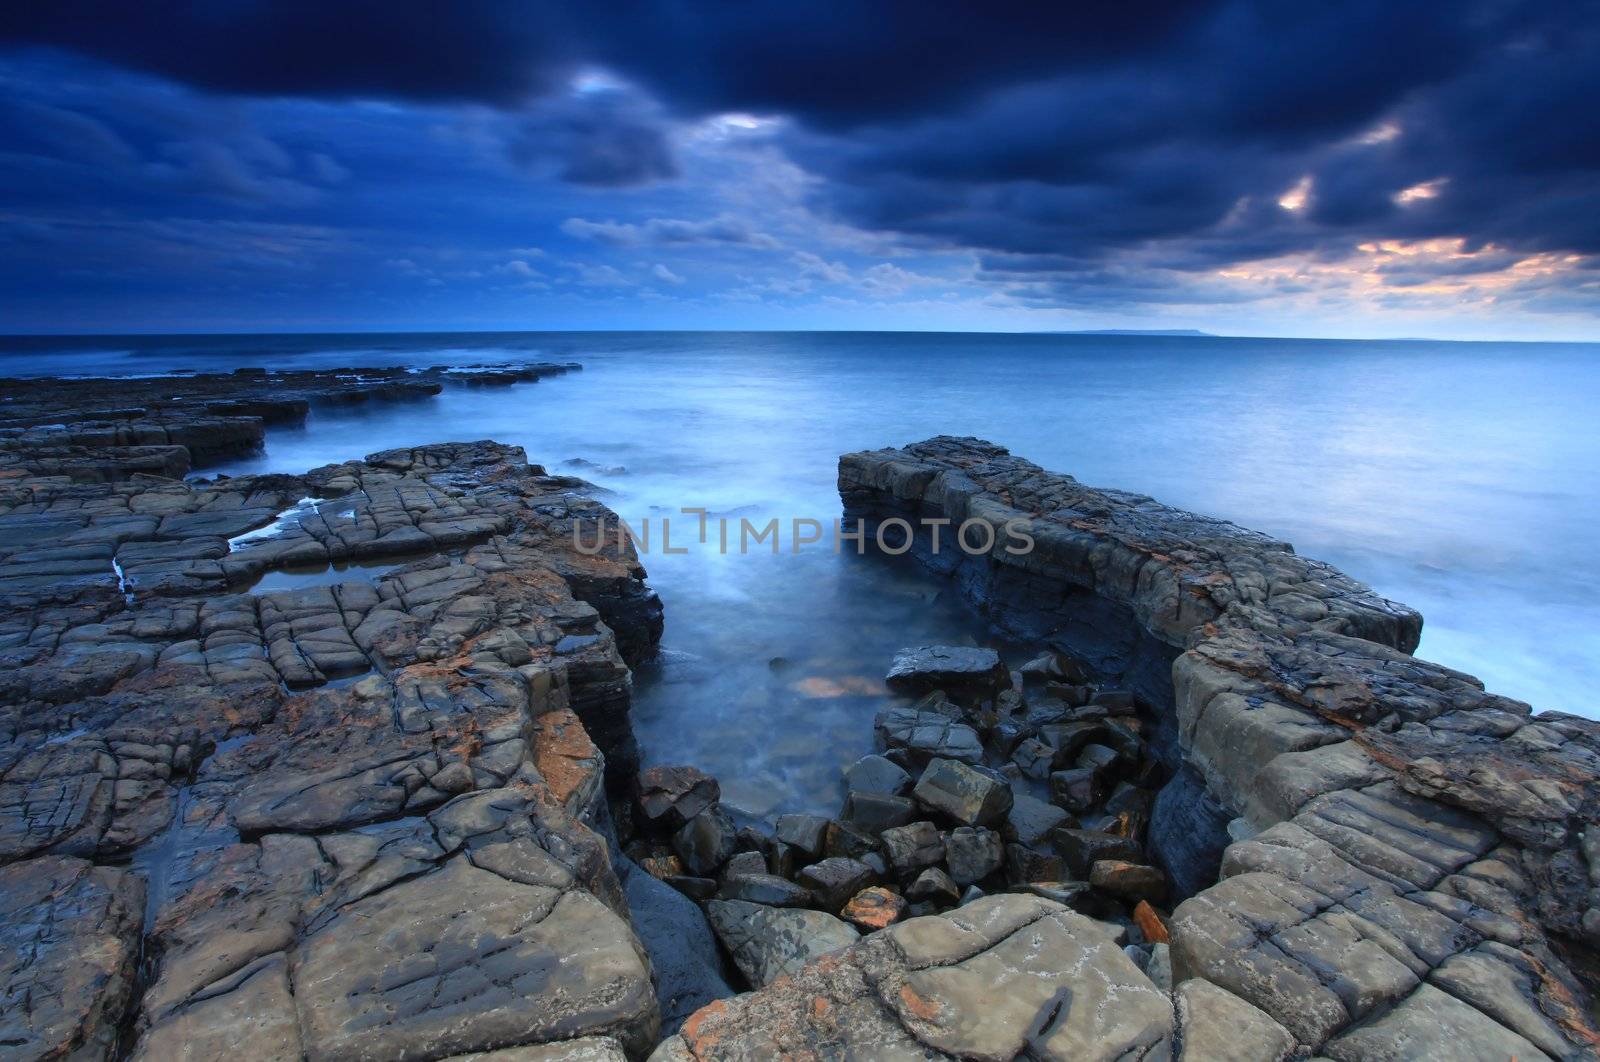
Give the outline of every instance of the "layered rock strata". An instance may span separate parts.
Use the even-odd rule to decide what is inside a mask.
[[[614,518],[573,479],[547,475],[516,448],[483,441],[396,450],[306,473],[187,482],[138,474],[109,482],[0,467],[0,1031],[7,1058],[433,1058],[517,1048],[527,1057],[640,1057],[655,1044],[660,1017],[648,959],[635,934],[608,847],[603,778],[608,760],[628,780],[637,769],[628,715],[631,659],[647,653],[660,635],[661,610],[632,552],[585,555],[574,547],[574,525]],[[264,574],[301,584],[268,593],[248,589]],[[384,562],[361,579],[340,569],[345,561]]]
[[[1600,923],[1600,724],[1494,696],[1469,676],[1413,658],[1421,617],[1279,541],[1123,492],[1091,489],[978,440],[940,438],[899,449],[845,455],[838,480],[847,512],[870,530],[897,516],[917,529],[916,553],[956,577],[970,598],[1001,626],[1088,657],[1097,668],[1133,685],[1165,724],[1172,780],[1158,805],[1151,838],[1176,882],[1193,882],[1143,971],[1096,947],[1096,926],[1078,926],[1058,912],[1023,914],[1019,897],[994,897],[887,929],[762,991],[702,1009],[658,1053],[664,1060],[774,1057],[1151,1058],[1594,1058],[1600,1050],[1591,994]],[[1012,524],[1035,542],[1031,552],[1005,553],[1006,535],[984,554],[932,550],[927,519]]]
[[[390,367],[284,371],[243,368],[232,373],[176,374],[141,377],[0,379],[0,467],[45,476],[63,475],[81,481],[109,482],[140,474],[180,477],[190,469],[260,449],[267,426],[303,423],[312,408],[423,400],[439,394],[445,385],[498,386],[531,382],[582,368],[577,363],[427,368],[418,370]]]

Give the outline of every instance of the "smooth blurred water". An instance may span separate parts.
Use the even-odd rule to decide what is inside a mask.
[[[607,501],[633,524],[693,505],[752,519],[836,518],[835,458],[847,450],[906,443],[940,433],[978,435],[1088,483],[1134,490],[1280,536],[1424,612],[1422,655],[1480,676],[1491,688],[1544,707],[1600,716],[1600,589],[1593,518],[1600,509],[1600,345],[1307,341],[1173,337],[883,333],[537,333],[505,335],[143,338],[1,341],[0,374],[156,372],[177,369],[580,360],[584,372],[502,390],[451,388],[432,402],[315,413],[304,429],[273,431],[264,456],[225,469],[292,471],[408,443],[490,437],[526,446],[531,460],[588,477],[615,492]],[[639,676],[636,722],[648,762],[692,762],[722,778],[731,798],[752,810],[834,807],[838,769],[869,749],[879,679],[898,645],[986,638],[948,589],[907,567],[812,547],[799,555],[717,555],[714,542],[683,555],[645,558],[668,612],[662,664]],[[692,536],[683,517],[672,526],[675,546]],[[625,473],[561,467],[573,458]]]

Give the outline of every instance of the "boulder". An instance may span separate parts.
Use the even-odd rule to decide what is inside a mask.
[[[804,814],[789,814],[778,817],[775,827],[775,836],[778,841],[792,846],[811,860],[819,858],[823,852],[829,820],[820,816]]]
[[[938,906],[953,906],[961,900],[961,890],[955,881],[942,870],[936,867],[931,867],[921,872],[906,889],[906,898],[914,902],[930,902]]]
[[[807,888],[781,877],[763,873],[729,875],[724,876],[717,895],[723,899],[749,902],[775,907],[805,907],[811,904],[813,897]]]
[[[902,795],[909,791],[913,783],[912,776],[898,765],[880,755],[863,756],[844,771],[844,779],[847,791],[851,793],[860,792],[884,793]]]
[[[675,832],[696,816],[718,802],[721,791],[716,779],[690,766],[664,766],[650,768],[640,773],[637,807],[640,825],[661,833]]]
[[[876,834],[892,827],[902,826],[914,819],[918,811],[917,803],[909,797],[867,792],[852,792],[847,796],[841,817],[854,827],[864,832]]]
[[[1095,806],[1100,800],[1101,787],[1098,772],[1090,768],[1074,768],[1052,773],[1050,777],[1052,800],[1061,807],[1074,812],[1084,812]]]
[[[839,919],[821,911],[774,908],[738,900],[712,900],[707,905],[707,916],[719,938],[751,985],[759,989],[783,975],[793,975],[814,959],[850,945],[859,938],[858,931]]]
[[[1167,887],[1165,874],[1157,868],[1119,860],[1096,860],[1091,866],[1089,878],[1090,884],[1097,888],[1130,901],[1160,900],[1166,895]]]
[[[885,679],[890,688],[903,693],[920,694],[939,689],[957,699],[974,703],[992,699],[999,691],[1010,687],[1010,674],[994,650],[974,647],[925,646],[899,650]]]
[[[1012,807],[1013,797],[1009,784],[984,770],[956,760],[934,758],[925,769],[912,793],[920,804],[963,825],[972,826],[988,825],[1000,821]]]
[[[820,907],[829,911],[837,911],[858,893],[872,883],[876,876],[872,868],[854,859],[833,856],[807,867],[799,873],[799,883],[811,891]]]
[[[951,879],[959,886],[973,885],[998,870],[1003,861],[1003,847],[1000,835],[992,830],[959,826],[944,837],[945,859]]]
[[[1183,1062],[1277,1062],[1291,1057],[1297,1045],[1290,1032],[1264,1012],[1222,988],[1200,979],[1190,979],[1177,986],[1175,994],[1177,1017],[1183,1048],[1178,1058]]]
[[[902,896],[886,888],[874,886],[861,890],[848,901],[841,912],[841,917],[867,931],[882,929],[898,920],[906,909],[906,901]]]
[[[885,748],[903,753],[912,763],[924,763],[935,757],[957,760],[971,764],[981,763],[984,755],[980,738],[973,728],[940,712],[913,706],[893,706],[882,711],[876,716],[875,729]]]
[[[922,821],[883,831],[882,836],[885,854],[894,872],[903,879],[910,879],[925,869],[939,863],[944,857],[944,846],[940,833],[931,822]]]
[[[1093,864],[1101,860],[1119,860],[1137,863],[1143,856],[1137,842],[1132,839],[1097,831],[1063,828],[1052,833],[1052,842],[1065,861],[1068,870],[1077,877],[1087,879]]]
[[[690,819],[672,838],[673,848],[691,874],[703,877],[713,877],[734,852],[736,841],[736,829],[729,815],[718,805],[713,805]]]
[[[1070,817],[1064,809],[1025,793],[1016,793],[1001,830],[1008,837],[1024,845],[1035,845],[1047,842],[1052,831],[1066,824]]]

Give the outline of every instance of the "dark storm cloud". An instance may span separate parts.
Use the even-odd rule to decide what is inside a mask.
[[[744,4],[641,0],[602,4],[267,2],[130,4],[63,1],[10,5],[0,15],[0,43],[91,57],[223,95],[486,105],[507,117],[498,151],[518,164],[587,188],[635,188],[683,176],[670,124],[729,110],[789,119],[774,143],[815,177],[813,207],[855,227],[883,232],[917,249],[973,251],[980,278],[1031,305],[1139,304],[1228,295],[1204,277],[1223,266],[1293,254],[1331,263],[1367,240],[1460,240],[1473,261],[1387,263],[1376,275],[1397,288],[1503,267],[1533,253],[1600,254],[1600,7],[1589,0],[1477,0],[1408,4],[1369,0],[1290,5],[1261,0],[1078,5],[1023,3]],[[288,202],[334,183],[316,150],[274,161],[268,146],[245,137],[177,137],[159,152],[101,118],[36,100],[4,120],[7,139],[230,196]],[[584,238],[615,248],[671,242],[649,222],[581,222]],[[599,67],[625,87],[572,96],[573,76]],[[1593,285],[1573,280],[1579,303]]]
[[[553,167],[560,179],[578,185],[606,188],[632,187],[678,176],[679,168],[662,119],[651,106],[627,92],[610,89],[581,93],[574,99],[563,99],[537,108],[535,113],[525,119],[507,144],[507,154],[517,163],[534,168]]]

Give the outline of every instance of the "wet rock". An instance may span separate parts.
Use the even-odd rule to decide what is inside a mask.
[[[885,793],[899,795],[905,795],[912,788],[913,777],[898,765],[879,755],[869,755],[863,757],[844,771],[844,779],[847,791],[851,793],[860,792]]]
[[[931,902],[938,906],[951,906],[957,904],[961,897],[961,890],[955,881],[941,869],[933,867],[922,871],[907,888],[905,894],[908,900],[915,902]]]
[[[719,883],[714,879],[685,875],[671,875],[662,880],[683,895],[696,902],[704,902],[718,895]]]
[[[957,885],[968,886],[980,881],[1000,868],[1003,858],[1003,848],[1000,834],[987,829],[966,827],[958,827],[944,837],[945,860],[951,878]]]
[[[919,821],[908,825],[885,830],[882,834],[885,855],[895,873],[905,879],[912,878],[922,870],[937,864],[944,858],[944,845],[938,830],[931,822]]]
[[[809,859],[819,858],[822,854],[830,821],[820,816],[801,814],[791,814],[778,817],[775,827],[775,837],[781,842],[792,846]]]
[[[1087,879],[1094,862],[1105,860],[1139,861],[1142,857],[1139,845],[1131,839],[1096,831],[1066,828],[1056,830],[1052,836],[1052,842],[1065,861],[1067,867],[1074,876]]]
[[[661,832],[675,832],[700,813],[718,802],[721,791],[716,780],[695,768],[686,766],[652,767],[640,774],[637,812],[641,826]]]
[[[912,793],[920,804],[967,826],[987,825],[1001,820],[1013,805],[1011,787],[1004,781],[978,768],[956,760],[936,758],[929,762]]]
[[[971,727],[937,711],[911,706],[896,706],[882,710],[876,718],[875,727],[880,740],[888,749],[904,753],[914,763],[925,763],[935,757],[956,760],[970,764],[982,763],[983,749],[977,732]]]
[[[856,930],[838,918],[820,911],[773,908],[737,900],[712,900],[707,905],[707,916],[719,938],[751,985],[759,988],[784,975],[795,975],[808,962],[854,943],[860,937]]]
[[[917,804],[912,798],[865,792],[853,792],[848,795],[841,815],[843,819],[860,830],[870,833],[879,833],[892,827],[903,826],[912,820],[918,812]]]
[[[881,929],[899,920],[906,908],[906,900],[900,895],[884,887],[868,887],[856,893],[842,909],[841,917],[865,930],[870,931]]]
[[[1090,888],[1089,883],[1078,881],[1047,879],[1023,882],[1012,887],[1012,892],[1040,897],[1067,906],[1075,906]]]
[[[1092,771],[1098,780],[1103,782],[1108,781],[1115,768],[1124,761],[1120,754],[1114,749],[1108,746],[1091,742],[1080,749],[1074,762],[1077,768]]]
[[[735,853],[726,864],[723,871],[724,877],[758,874],[762,875],[767,874],[767,864],[765,858],[760,852],[748,851]]]
[[[674,850],[692,874],[703,877],[712,877],[735,851],[736,830],[731,818],[718,804],[706,809],[687,822],[673,837]]]
[[[634,930],[650,956],[651,970],[661,1011],[662,1033],[671,1035],[687,1016],[711,1001],[732,995],[734,990],[727,983],[713,933],[700,907],[676,890],[627,865],[621,866],[624,892]]]
[[[110,1057],[133,994],[145,896],[142,880],[126,870],[95,866],[81,859],[46,856],[0,867],[0,986],[0,1041],[8,1058],[29,1059]]]
[[[878,836],[847,822],[829,822],[824,847],[824,855],[831,857],[844,857],[856,859],[878,851],[879,843]]]
[[[1025,793],[1017,793],[1014,797],[1012,808],[1008,811],[1002,831],[1007,837],[1028,846],[1046,843],[1054,830],[1068,823],[1070,816],[1063,809]]]
[[[903,693],[919,694],[939,689],[959,700],[977,702],[992,699],[998,691],[1010,687],[1010,675],[995,650],[970,647],[940,646],[924,646],[897,651],[885,680],[890,688]]]
[[[1129,900],[1147,901],[1162,899],[1166,893],[1166,881],[1164,873],[1157,868],[1118,860],[1097,860],[1091,865],[1089,880],[1094,887]]]
[[[808,907],[812,901],[812,894],[806,887],[783,878],[763,873],[724,876],[717,895],[722,899],[742,901],[776,907]]]
[[[1066,875],[1065,861],[1057,854],[1019,843],[1005,845],[1005,862],[1007,878],[1013,884],[1041,881],[1053,881],[1062,879]]]
[[[1042,741],[1034,738],[1027,738],[1018,743],[1012,753],[1012,759],[1024,777],[1039,780],[1047,779],[1054,768],[1056,761],[1056,750]]]
[[[803,869],[798,876],[799,883],[809,889],[815,897],[818,906],[829,911],[838,911],[854,896],[873,882],[876,876],[872,868],[854,859],[833,856]]]
[[[1101,791],[1099,772],[1091,768],[1075,768],[1053,773],[1050,778],[1052,800],[1061,807],[1076,812],[1086,811],[1098,804]]]

